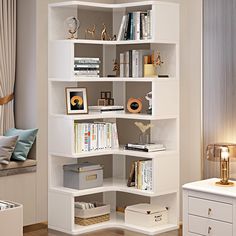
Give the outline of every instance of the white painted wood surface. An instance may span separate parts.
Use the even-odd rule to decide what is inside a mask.
[[[174,3],[154,2],[148,1],[144,2],[120,4],[102,4],[72,1],[72,2],[57,3],[49,5],[49,31],[51,30],[49,37],[49,67],[49,103],[49,228],[72,234],[80,234],[103,228],[118,227],[152,235],[172,230],[178,228],[179,220],[179,5]],[[88,10],[105,12],[109,11],[113,13],[113,19],[121,19],[123,14],[132,9],[153,9],[155,18],[153,22],[153,38],[149,40],[111,41],[89,40],[82,39],[66,41],[58,26],[67,12],[71,12],[78,7],[79,11]],[[162,152],[144,153],[124,150],[121,145],[120,149],[74,154],[74,122],[78,121],[95,120],[111,120],[116,121],[121,118],[124,122],[131,120],[143,120],[154,124],[151,134],[151,141],[166,143],[167,150]],[[84,227],[74,224],[74,204],[75,198],[88,197],[95,194],[102,194],[104,202],[110,203],[114,211],[117,203],[117,192],[122,192],[128,196],[133,196],[133,202],[137,198],[169,207],[169,223],[162,226],[148,228],[135,226],[126,224],[123,216],[119,213],[112,212],[110,221],[100,224]],[[139,94],[140,90],[145,96],[147,88],[153,91],[153,114],[149,115],[145,112],[140,114],[122,113],[109,114],[93,113],[82,115],[68,116],[63,101],[65,87],[76,86],[82,86],[86,81],[86,86],[96,86],[97,82],[106,84],[110,82],[114,97],[117,104],[126,106],[127,99],[134,94]],[[147,43],[150,49],[159,49],[165,58],[166,62],[160,73],[168,73],[171,78],[108,78],[106,74],[111,73],[112,60],[119,51],[121,46],[125,51],[135,48],[147,48]],[[103,187],[81,190],[71,189],[63,187],[63,164],[76,163],[78,159],[97,158],[104,155],[112,160],[112,177],[104,179]],[[79,53],[82,46],[88,48],[89,55],[97,48],[101,49],[103,78],[82,78],[76,79],[73,75],[73,57]],[[141,190],[127,186],[127,162],[129,158],[138,159],[151,159],[153,170],[153,191]],[[113,22],[113,33],[119,28],[119,24]],[[124,133],[133,131],[126,125],[125,130],[118,131]],[[162,20],[163,24],[158,26]],[[135,82],[135,86],[130,85]],[[65,13],[62,12],[65,7]]]

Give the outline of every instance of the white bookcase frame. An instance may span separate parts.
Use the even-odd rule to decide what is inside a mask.
[[[48,134],[49,144],[48,148],[49,168],[48,213],[48,222],[49,228],[67,233],[76,235],[103,228],[116,227],[135,231],[151,235],[173,230],[179,228],[179,4],[153,1],[116,4],[107,4],[77,1],[54,3],[49,5],[49,42],[48,65],[48,95],[49,99],[48,120]],[[121,145],[119,149],[78,153],[74,153],[74,121],[81,122],[88,120],[98,120],[115,121],[120,120],[142,120],[153,123],[150,135],[153,142],[163,142],[167,147],[166,151],[149,153],[124,150]],[[149,83],[153,94],[153,108],[152,115],[142,113],[138,114],[124,113],[110,114],[91,113],[84,115],[66,115],[65,92],[65,87],[76,87],[83,83],[101,83],[112,83],[113,94],[116,104],[126,106],[127,98],[127,84],[132,83],[136,84]],[[152,38],[147,40],[106,41],[85,39],[65,40],[64,20],[68,17],[77,15],[79,10],[86,11],[110,12],[112,16],[112,33],[117,35],[122,17],[127,11],[153,9],[152,32]],[[170,78],[139,78],[107,77],[112,67],[112,59],[116,58],[117,47],[123,47],[127,48],[137,47],[141,48],[146,45],[151,49],[160,50],[165,62],[160,72],[169,74]],[[169,223],[161,226],[148,228],[125,224],[124,214],[116,212],[117,192],[121,192],[145,197],[151,203],[169,207]],[[90,157],[95,159],[103,156],[107,156],[112,159],[112,176],[104,179],[103,187],[81,190],[71,189],[63,187],[63,165],[76,163],[81,159]],[[79,226],[74,223],[74,198],[99,193],[103,194],[103,201],[110,204],[112,211],[110,221],[89,226]],[[103,72],[101,78],[75,78],[73,69],[76,48],[82,45],[90,45],[102,48],[102,68]],[[152,160],[153,174],[153,191],[146,191],[126,186],[126,160],[129,157]]]

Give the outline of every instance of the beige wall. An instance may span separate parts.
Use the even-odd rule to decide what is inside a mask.
[[[201,123],[201,12],[202,0],[177,0],[174,2],[180,2],[181,8],[180,20],[181,31],[180,35],[181,39],[180,50],[181,57],[180,58],[181,98],[181,114],[180,135],[181,163],[180,180],[181,184],[195,180],[200,179],[201,175]],[[27,118],[32,115],[32,119],[36,120],[35,124],[40,130],[37,145],[37,154],[39,162],[38,166],[37,183],[37,222],[44,221],[47,219],[47,130],[47,23],[47,6],[48,2],[58,2],[60,1],[37,0],[36,5],[36,59],[35,63],[36,67],[36,75],[30,69],[28,72],[36,82],[37,94],[35,90],[36,100],[31,102],[36,106],[36,115],[30,114],[30,108],[27,114]],[[22,116],[20,108],[17,112],[17,119],[21,120],[21,125],[27,125],[27,121],[21,118]],[[24,91],[23,87],[18,87],[18,94]],[[22,47],[28,46],[26,41],[22,41]],[[110,2],[112,1],[106,0],[99,2]],[[30,56],[35,59],[33,52]],[[21,104],[23,98],[19,98]],[[114,1],[117,3],[123,2],[121,1]],[[21,4],[23,0],[17,2]]]

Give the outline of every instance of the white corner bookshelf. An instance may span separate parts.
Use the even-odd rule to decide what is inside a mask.
[[[65,2],[49,4],[48,75],[48,164],[49,181],[48,194],[48,227],[68,234],[77,235],[100,229],[113,228],[121,228],[152,235],[173,230],[179,228],[179,79],[179,4],[153,1],[112,4],[95,3],[83,1],[67,1]],[[69,87],[86,87],[88,95],[88,105],[95,106],[101,91],[111,91],[116,105],[126,106],[128,99],[132,97],[142,98],[143,108],[142,112],[137,114],[130,113],[126,110],[122,113],[103,113],[90,111],[86,114],[76,115],[67,115],[65,89]],[[152,10],[151,33],[152,37],[146,40],[119,40],[114,41],[85,39],[84,30],[96,21],[97,25],[106,24],[108,31],[111,35],[118,34],[122,18],[127,12]],[[119,58],[120,53],[129,50],[140,50],[158,50],[161,54],[164,63],[159,69],[160,74],[168,74],[169,78],[147,77],[107,77],[113,73],[113,60]],[[74,129],[75,123],[99,121],[117,123],[120,147],[77,153],[75,151],[75,134]],[[103,186],[81,190],[63,187],[63,165],[74,164],[87,161],[103,165],[104,169],[104,175]],[[152,227],[143,227],[127,224],[123,213],[117,212],[116,208],[123,204],[124,206],[146,202],[168,207],[168,224]],[[111,215],[109,221],[88,226],[82,226],[75,224],[74,202],[85,197],[87,200],[96,198],[111,206]],[[139,160],[150,160],[152,167],[152,191],[142,190],[133,187],[127,187],[127,180],[132,162]],[[134,126],[134,121],[142,121],[145,125],[149,123],[153,125],[150,131],[150,141],[154,143],[164,143],[166,151],[152,152],[144,152],[125,150],[124,145],[128,142],[138,142],[138,129]],[[101,61],[101,68],[100,77],[78,77],[74,75],[74,57],[99,57]],[[63,22],[70,16],[76,16],[80,21],[81,25],[78,32],[78,39],[68,40]],[[152,90],[152,114],[147,114],[148,103],[145,99],[145,95]],[[95,17],[87,17],[91,13]]]

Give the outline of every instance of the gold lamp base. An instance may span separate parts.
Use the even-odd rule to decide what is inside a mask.
[[[219,182],[215,182],[216,187],[217,186],[224,187],[231,187],[235,185],[233,184],[235,183],[231,182],[224,183],[220,181]]]

